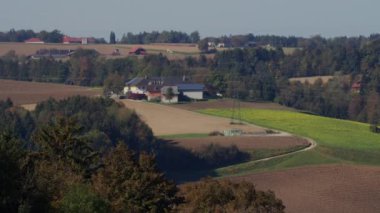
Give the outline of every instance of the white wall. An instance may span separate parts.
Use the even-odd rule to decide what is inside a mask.
[[[167,100],[163,94],[161,97],[161,102],[164,103],[178,103],[178,96],[177,95],[173,97],[169,102],[168,98]]]
[[[203,99],[203,92],[201,91],[186,91],[188,92],[183,92],[183,95],[188,97],[192,99],[200,100]]]

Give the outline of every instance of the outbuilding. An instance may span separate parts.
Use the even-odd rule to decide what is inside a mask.
[[[188,83],[186,84],[178,84],[178,90],[181,94],[182,95],[187,97],[188,98],[196,100],[202,100],[203,98],[204,85],[202,84],[192,83]]]

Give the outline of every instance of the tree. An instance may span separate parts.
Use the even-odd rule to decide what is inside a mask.
[[[265,212],[276,213],[284,212],[285,207],[282,202],[282,201],[275,197],[274,193],[270,191],[265,192],[263,191],[257,191],[252,183],[246,182],[234,183],[228,180],[221,180],[205,179],[197,183],[185,185],[181,191],[185,198],[185,203],[180,206],[180,210],[183,210],[187,212]]]
[[[198,43],[200,39],[200,36],[198,31],[195,31],[190,34],[190,39],[192,43]]]
[[[68,166],[74,173],[82,175],[84,179],[89,179],[94,171],[101,166],[98,157],[99,153],[91,148],[90,143],[86,138],[81,137],[82,129],[73,118],[69,118],[58,117],[48,125],[41,128],[34,134],[34,141],[40,146],[40,151],[46,156],[48,160],[64,164]]]
[[[110,37],[110,44],[115,44],[116,42],[116,36],[114,32],[112,31],[111,30]]]
[[[93,192],[90,186],[82,184],[78,184],[71,187],[60,202],[60,210],[65,213],[105,213],[110,212],[110,208],[108,203],[99,196]]]
[[[123,144],[118,144],[116,148],[109,152],[104,158],[104,169],[100,170],[98,174],[93,179],[95,190],[104,197],[111,203],[112,210],[116,212],[168,212],[181,202],[180,198],[176,196],[177,188],[175,184],[165,179],[164,175],[157,170],[152,156],[142,153],[138,157]]]
[[[24,181],[24,177],[22,176],[21,165],[22,161],[25,156],[25,152],[22,149],[20,141],[14,138],[7,133],[0,133],[0,212],[17,212],[18,207],[22,194],[22,184]]]
[[[166,90],[164,95],[167,100],[169,100],[169,104],[174,97],[175,95],[173,88],[174,87],[168,87]]]
[[[115,73],[113,74],[111,74],[105,79],[104,84],[104,89],[103,87],[104,93],[105,95],[114,94],[119,95],[121,94],[123,90],[125,85],[124,78],[121,76]]]
[[[203,39],[199,41],[198,44],[198,49],[202,52],[207,52],[208,50],[208,39]]]

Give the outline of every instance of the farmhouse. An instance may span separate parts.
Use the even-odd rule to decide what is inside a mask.
[[[63,39],[63,44],[86,44],[95,43],[95,38],[85,37],[76,37],[64,36]]]
[[[138,94],[142,94],[146,95],[148,101],[156,100],[158,101],[169,102],[167,95],[167,90],[170,88],[174,94],[171,100],[169,97],[171,103],[178,102],[178,99],[181,97],[188,99],[193,99],[198,100],[203,99],[204,84],[196,84],[188,81],[186,77],[183,77],[143,77],[137,77],[129,81],[125,85],[124,90],[124,94],[129,95]]]
[[[28,44],[42,44],[45,42],[38,38],[31,38],[24,41],[24,42]]]

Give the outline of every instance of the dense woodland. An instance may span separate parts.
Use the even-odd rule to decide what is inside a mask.
[[[119,42],[119,43],[128,44],[140,44],[161,43],[196,43],[200,40],[200,36],[198,31],[195,31],[189,34],[183,32],[177,31],[164,31],[160,32],[156,31],[151,31],[153,32],[144,32],[136,34],[134,34],[130,32],[126,34],[123,35]]]
[[[179,190],[174,182],[169,180],[156,166],[156,158],[163,148],[160,148],[149,127],[140,120],[135,113],[110,99],[98,98],[93,99],[79,96],[60,101],[50,100],[40,103],[33,113],[14,106],[10,100],[0,102],[0,175],[0,201],[0,212],[172,212],[182,211],[189,212],[213,212],[226,209],[230,212],[283,212],[285,206],[270,192],[257,191],[252,183],[232,183],[228,181],[205,180],[198,183],[188,184],[185,190]],[[216,187],[222,194],[213,191]],[[200,193],[204,199],[198,199]]]

